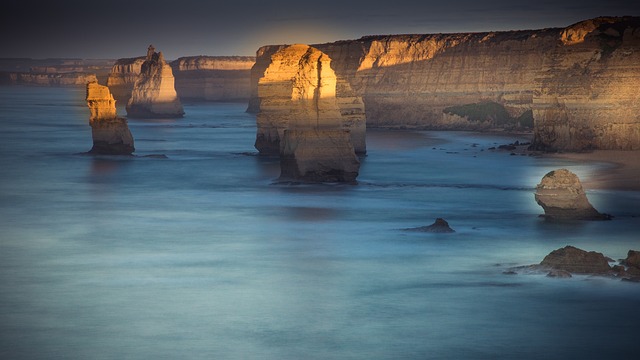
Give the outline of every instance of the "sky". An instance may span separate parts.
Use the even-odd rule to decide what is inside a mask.
[[[564,27],[585,19],[601,16],[640,15],[640,0],[551,0],[529,1],[505,0],[384,0],[322,0],[318,1],[298,0],[268,1],[246,0],[99,0],[2,0],[0,6],[0,57],[50,58],[54,57],[108,59],[145,55],[148,44],[152,44],[169,59],[195,55],[253,55],[261,45],[303,43],[310,44],[357,38],[366,35],[392,34],[473,32]]]

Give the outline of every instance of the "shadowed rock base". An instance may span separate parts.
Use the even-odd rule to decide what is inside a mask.
[[[91,121],[93,142],[93,146],[89,153],[94,154],[117,155],[130,155],[135,151],[133,138],[127,124],[127,120],[122,118],[114,118],[107,120]]]
[[[349,140],[350,136],[349,131],[339,130],[285,130],[280,154],[281,158],[281,173],[280,180],[290,180],[306,182],[339,182],[354,183],[359,173],[359,161]]]

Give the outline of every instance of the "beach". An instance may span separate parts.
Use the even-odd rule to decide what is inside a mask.
[[[581,179],[584,187],[588,189],[605,189],[635,191],[640,191],[640,151],[595,150],[591,152],[577,153],[561,153],[545,155],[554,158],[564,159],[583,162],[596,162],[607,163],[611,165],[594,172],[592,176],[588,178]]]

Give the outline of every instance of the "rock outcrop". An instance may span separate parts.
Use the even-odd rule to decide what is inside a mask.
[[[155,52],[154,46],[149,46],[147,56],[141,66],[140,72],[132,90],[132,95],[127,104],[126,109],[129,117],[140,118],[172,118],[181,117],[185,114],[181,103],[177,96],[174,85],[174,79],[171,67],[165,62],[162,52]]]
[[[557,46],[543,60],[538,86],[533,98],[533,115],[536,123],[533,148],[550,151],[565,150],[575,151],[600,149],[639,150],[640,146],[640,22],[637,18],[599,18],[576,24],[564,30],[561,37],[564,46]]]
[[[107,79],[107,85],[116,100],[128,102],[131,96],[134,85],[140,74],[142,65],[146,61],[146,56],[139,57],[118,59],[112,67],[111,71]]]
[[[93,146],[89,153],[96,154],[119,155],[130,155],[135,150],[133,137],[128,127],[126,119],[117,117],[115,101],[108,87],[100,85],[96,82],[91,82],[86,85],[87,92],[86,97],[87,104],[90,110],[90,125],[92,129]]]
[[[537,186],[534,197],[536,201],[544,210],[546,218],[550,220],[601,220],[610,219],[609,215],[599,213],[589,202],[578,177],[573,173],[566,169],[560,169],[550,172],[545,175]]]
[[[549,254],[541,261],[540,265],[551,269],[564,271],[575,274],[608,275],[612,273],[612,269],[609,263],[609,259],[601,253],[592,251],[588,252],[584,250],[571,246],[567,246],[553,251]]]
[[[193,56],[191,57],[182,57],[172,62],[171,65],[175,79],[175,88],[178,95],[182,100],[186,99],[200,101],[248,101],[250,97],[251,75],[251,69],[255,62],[255,57],[243,56]]]
[[[449,225],[447,221],[442,218],[436,218],[435,222],[428,226],[424,226],[415,228],[405,229],[411,231],[426,232],[435,233],[451,233],[456,232]]]
[[[349,125],[345,123],[336,99],[336,88],[337,80],[328,56],[315,48],[305,45],[293,45],[282,49],[272,55],[270,63],[259,82],[260,111],[257,116],[257,125],[256,148],[263,154],[279,153],[281,160],[281,179],[315,182],[353,182],[357,176],[359,169],[359,161],[355,153],[351,140],[353,136]]]
[[[89,82],[94,82],[98,80],[95,74],[81,72],[59,73],[45,73],[23,72],[0,72],[0,84],[9,85],[24,85],[47,86],[57,87],[58,86],[82,86]]]
[[[348,83],[355,95],[362,98],[367,111],[367,126],[376,127],[452,130],[477,130],[501,128],[535,128],[534,148],[543,150],[622,149],[640,149],[640,92],[637,85],[640,81],[640,17],[600,18],[565,28],[517,31],[451,34],[368,36],[360,39],[312,45],[330,57],[337,77]],[[248,111],[257,111],[260,101],[257,97],[258,80],[270,58],[282,45],[259,48],[252,76],[253,98]]]

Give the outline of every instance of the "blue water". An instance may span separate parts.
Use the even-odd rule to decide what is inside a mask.
[[[0,87],[0,359],[605,359],[635,359],[640,350],[640,284],[580,275],[569,279],[553,279],[540,275],[502,275],[509,266],[537,263],[550,251],[568,245],[601,252],[615,259],[624,258],[628,249],[640,249],[640,192],[587,191],[596,209],[617,216],[611,221],[561,225],[547,224],[537,216],[543,211],[533,200],[533,189],[545,172],[564,166],[586,179],[604,164],[583,164],[562,160],[510,155],[485,149],[519,139],[457,132],[369,131],[358,185],[278,185],[279,162],[254,156],[255,116],[244,113],[245,104],[185,104],[186,117],[178,120],[129,120],[136,143],[136,157],[94,157],[80,154],[92,148],[83,89]],[[428,225],[441,216],[457,231],[453,234],[430,234],[402,231],[406,228]],[[162,154],[168,158],[144,156]]]

